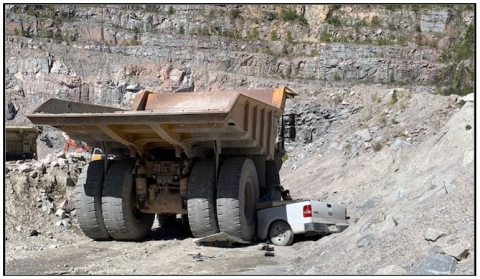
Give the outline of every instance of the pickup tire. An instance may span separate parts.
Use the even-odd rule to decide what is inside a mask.
[[[99,161],[93,161],[86,165],[83,168],[76,185],[75,200],[76,213],[79,226],[83,233],[88,237],[95,240],[108,240],[112,239],[106,228],[102,211],[102,191],[104,180],[104,160]]]
[[[220,170],[217,188],[217,213],[220,231],[224,232],[247,241],[251,241],[255,235],[256,227],[256,210],[255,206],[259,199],[259,186],[257,174],[255,166],[251,159],[239,157],[228,158],[223,164]]]
[[[187,193],[187,204],[188,220],[192,234],[196,238],[208,236],[219,232],[219,226],[218,228],[215,200],[215,162],[212,158],[199,161],[194,165],[190,175]]]
[[[144,239],[150,232],[156,214],[149,214],[143,213],[136,207],[136,201],[135,180],[132,172],[135,163],[132,159],[118,161],[112,165],[107,172],[103,188],[102,207],[105,224],[110,235],[116,240],[139,241]]]
[[[289,224],[286,222],[282,220],[277,220],[271,224],[268,232],[268,236],[270,240],[274,245],[281,246],[290,246],[293,242],[294,238],[294,234]]]
[[[157,214],[157,219],[160,227],[170,227],[175,226],[176,222],[176,214]]]

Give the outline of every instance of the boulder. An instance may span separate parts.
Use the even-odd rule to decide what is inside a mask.
[[[177,82],[179,82],[183,76],[184,74],[184,72],[177,69],[173,69],[169,74],[169,78],[174,81]]]
[[[314,266],[313,266],[305,272],[304,275],[317,275],[319,274],[317,268]]]
[[[20,164],[18,170],[19,168],[19,172],[23,172],[24,173],[29,172],[33,169],[32,168],[30,164]]]
[[[424,233],[424,236],[425,240],[434,242],[439,238],[448,234],[442,231],[430,228],[427,228]]]
[[[368,234],[362,237],[356,242],[356,246],[359,248],[365,247],[371,244],[375,239],[374,235],[370,234]]]
[[[55,155],[57,159],[58,158],[66,159],[66,155],[65,152],[61,151],[59,152]]]
[[[409,275],[449,275],[454,273],[457,261],[452,256],[446,255],[435,253],[437,254],[430,254],[420,263],[418,267],[413,270]]]
[[[355,135],[359,136],[363,142],[368,142],[372,140],[372,137],[368,129],[365,129],[355,132]]]
[[[459,261],[466,259],[469,253],[470,244],[466,241],[460,241],[460,242],[450,246],[446,247],[443,249],[446,254],[450,255]]]

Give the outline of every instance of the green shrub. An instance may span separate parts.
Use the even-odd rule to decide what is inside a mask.
[[[273,12],[265,11],[263,13],[263,17],[267,20],[271,21],[277,19],[277,14]]]
[[[169,6],[167,10],[167,14],[169,15],[173,15],[175,12],[174,8],[172,7],[174,6]]]
[[[318,55],[318,51],[315,49],[311,49],[310,51],[310,55],[313,56],[314,56]]]
[[[279,16],[281,20],[286,21],[292,21],[296,19],[297,18],[297,14],[295,9],[291,9],[285,10],[287,9],[282,9]]]
[[[459,61],[467,59],[473,57],[474,49],[473,50],[474,44],[474,27],[472,22],[468,27],[465,34],[462,44],[458,49],[456,56],[456,60]]]
[[[53,38],[54,34],[52,30],[47,30],[45,33],[45,37],[48,38]]]
[[[35,16],[36,18],[36,13],[32,5],[31,4],[28,8],[27,13],[27,15],[31,16]]]
[[[233,9],[231,10],[230,11],[230,17],[233,19],[239,18],[240,12],[238,9]]]
[[[331,17],[327,19],[327,23],[332,25],[336,27],[340,27],[342,25],[341,21],[338,17],[334,16]]]
[[[184,33],[185,35],[185,30],[183,25],[181,26],[180,26],[179,30],[179,34],[183,35]]]
[[[472,129],[471,125],[466,124],[468,125],[465,126],[465,128],[467,131]]]
[[[400,46],[406,46],[407,44],[405,37],[401,36],[400,35],[397,39],[397,44]]]
[[[254,28],[250,31],[249,38],[252,39],[258,39],[259,35],[258,27],[257,29],[256,27]]]
[[[373,16],[371,21],[371,25],[374,26],[380,26],[380,21],[378,17],[379,16]]]
[[[13,34],[17,36],[21,33],[19,31],[18,28],[15,27],[13,31]]]
[[[282,48],[282,54],[287,55],[289,53],[287,48],[285,44]]]
[[[276,30],[271,30],[270,35],[270,40],[273,41],[277,41],[279,39],[277,34]]]
[[[133,29],[132,29],[135,34],[141,33],[140,32],[140,31],[138,27],[136,26],[134,26]]]
[[[293,39],[292,34],[290,30],[288,30],[286,34],[286,41],[289,43],[293,43]]]
[[[376,152],[380,151],[383,147],[382,143],[377,141],[378,142],[374,142],[372,145],[373,150]]]
[[[415,31],[418,33],[422,32],[421,31],[421,26],[418,24],[416,24],[415,27]]]
[[[338,72],[336,74],[335,72],[334,79],[336,81],[340,81],[341,79],[341,78]]]
[[[397,92],[397,90],[395,89],[392,94],[390,102],[391,106],[392,105],[396,103],[397,103],[398,99]],[[393,76],[393,73],[392,74]]]
[[[330,36],[327,30],[328,29],[325,29],[321,32],[320,37],[320,41],[323,42],[330,42]]]

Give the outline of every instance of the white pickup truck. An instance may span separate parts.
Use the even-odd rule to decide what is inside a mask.
[[[284,201],[274,201],[264,202],[257,204],[257,208],[258,228],[257,235],[260,240],[264,240],[269,239],[274,245],[281,246],[287,246],[293,244],[294,234],[326,234],[340,232],[347,228],[347,212],[345,204],[325,202],[310,200],[288,200]]]
[[[275,245],[280,246],[287,246],[292,244],[294,239],[295,234],[323,235],[341,232],[348,227],[347,220],[347,210],[345,205],[340,203],[323,202],[312,200],[284,200],[280,201],[268,201],[257,203],[256,207],[257,211],[257,240],[268,240]],[[228,246],[233,243],[247,244],[252,243],[238,238],[223,232],[218,233],[194,240],[198,245],[205,245],[226,244]]]

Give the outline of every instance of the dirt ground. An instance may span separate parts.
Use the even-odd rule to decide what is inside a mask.
[[[296,250],[300,247],[317,240],[319,237],[307,238],[298,238],[296,243],[290,247],[274,247],[275,257],[265,257],[265,251],[260,249],[264,244],[254,244],[246,246],[238,246],[230,248],[218,247],[199,246],[194,243],[194,238],[188,235],[180,225],[172,228],[162,228],[155,224],[147,240],[140,242],[94,242],[82,235],[78,228],[74,228],[69,232],[60,232],[65,237],[69,237],[69,241],[55,240],[41,235],[29,237],[32,242],[38,239],[36,243],[39,247],[35,250],[23,250],[21,242],[6,242],[6,254],[5,275],[122,275],[126,274],[159,275],[214,275],[265,274],[295,274],[295,261],[301,261],[301,257],[297,256]]]

